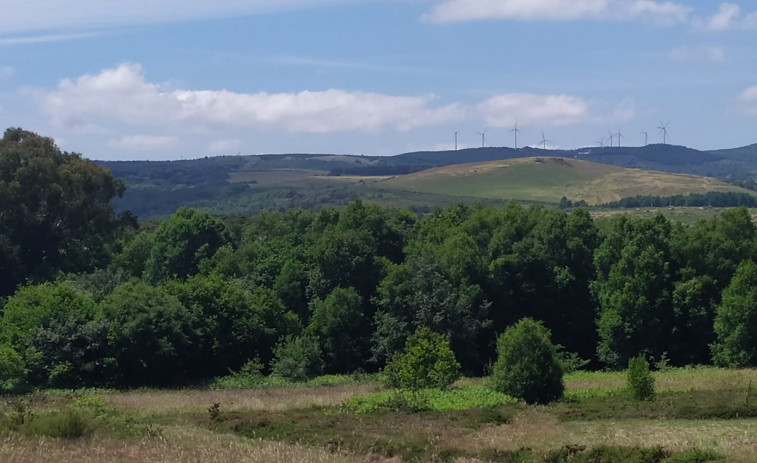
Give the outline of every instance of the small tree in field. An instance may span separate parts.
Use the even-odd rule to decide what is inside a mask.
[[[457,361],[447,339],[442,335],[434,332],[426,327],[422,327],[407,338],[404,351],[394,356],[385,369],[388,383],[392,386],[415,391],[422,389],[432,388],[445,389],[452,385],[460,376],[460,365]]]
[[[561,398],[564,392],[563,371],[555,348],[550,339],[550,331],[540,323],[530,318],[521,319],[516,325],[507,328],[505,332],[498,337],[497,344],[498,357],[493,366],[492,375],[492,387],[498,391],[523,400],[527,403],[547,403]]]
[[[655,381],[649,369],[649,364],[642,354],[630,359],[628,364],[627,375],[627,384],[635,399],[647,401],[653,399],[655,395],[654,385]]]

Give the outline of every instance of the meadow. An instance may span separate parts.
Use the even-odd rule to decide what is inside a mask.
[[[651,402],[637,402],[627,393],[624,373],[610,372],[576,372],[565,376],[566,398],[553,404],[529,406],[486,388],[486,379],[462,379],[448,392],[428,391],[401,394],[383,389],[376,377],[334,377],[299,385],[264,385],[247,389],[132,390],[124,392],[105,390],[47,391],[3,398],[0,407],[0,461],[12,463],[31,462],[346,462],[542,462],[581,461],[696,462],[715,461],[751,463],[757,450],[757,369],[690,368],[661,370],[655,373],[657,397]]]

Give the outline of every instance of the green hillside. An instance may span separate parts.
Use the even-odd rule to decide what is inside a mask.
[[[600,204],[630,196],[641,195],[670,196],[713,191],[724,192],[748,192],[742,189],[715,179],[684,174],[675,174],[637,169],[629,169],[575,159],[548,157],[531,157],[497,161],[447,166],[377,181],[375,185],[387,189],[421,193],[505,200],[512,199],[556,203],[564,196],[572,200],[583,200],[590,204]]]

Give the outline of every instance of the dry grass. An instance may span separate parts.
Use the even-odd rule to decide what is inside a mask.
[[[382,188],[466,197],[498,199],[506,200],[513,199],[557,203],[563,195],[572,200],[583,200],[590,204],[599,204],[629,196],[642,195],[667,196],[680,194],[703,193],[710,191],[734,191],[750,193],[746,190],[714,179],[684,174],[675,174],[645,170],[624,168],[569,158],[531,157],[447,166],[390,178],[376,184]]]
[[[150,390],[108,394],[103,397],[106,404],[122,409],[126,409],[149,415],[205,411],[210,404],[219,403],[222,411],[257,411],[261,410],[274,411],[315,406],[332,406],[344,404],[354,395],[371,393],[378,390],[378,384],[360,384],[343,386],[288,386],[243,390],[198,390],[194,389],[178,390]]]
[[[715,391],[725,388],[732,389],[747,389],[751,383],[757,389],[757,369],[744,369],[736,370],[702,367],[694,369],[675,369],[663,372],[654,372],[656,391],[688,391],[692,390]],[[626,377],[624,372],[579,372],[565,376],[566,392],[599,390],[600,389],[622,389],[626,387]]]
[[[647,420],[605,420],[585,422],[560,422],[552,415],[537,407],[525,411],[509,424],[487,428],[466,437],[460,444],[475,452],[484,449],[511,450],[529,448],[539,451],[546,451],[568,445],[605,446],[634,446],[647,447],[660,446],[669,450],[685,450],[693,448],[710,449],[726,455],[729,462],[754,462],[757,454],[757,420],[659,420],[651,422]]]
[[[160,436],[140,439],[128,440],[105,437],[86,440],[69,441],[46,438],[27,438],[15,436],[0,437],[0,461],[7,463],[62,463],[66,462],[89,463],[223,463],[237,462],[260,463],[285,462],[340,463],[362,462],[363,458],[352,457],[331,453],[324,449],[317,449],[275,442],[256,441],[194,428],[166,427]]]
[[[655,419],[620,418],[563,420],[553,406],[516,406],[514,418],[505,424],[477,423],[474,415],[420,414],[383,415],[378,422],[368,417],[335,414],[324,417],[321,411],[307,407],[343,405],[352,396],[377,391],[377,384],[275,387],[247,390],[136,391],[101,395],[106,405],[118,409],[126,416],[136,416],[140,426],[163,422],[136,437],[120,437],[100,430],[89,439],[67,440],[23,436],[13,433],[0,437],[0,461],[12,463],[43,462],[121,463],[150,462],[316,462],[350,463],[364,461],[372,443],[390,444],[404,442],[427,446],[432,453],[443,449],[454,449],[473,456],[490,450],[508,451],[529,448],[537,454],[570,445],[663,447],[670,450],[709,449],[725,454],[728,462],[742,463],[753,462],[757,453],[757,419]],[[339,435],[356,445],[308,447],[293,442],[306,442],[320,446],[318,439],[300,440],[293,426],[288,442],[263,441],[220,432],[207,415],[207,408],[214,403],[220,403],[221,413],[240,412],[230,423],[250,417],[259,421],[282,419],[282,423],[312,421],[305,430],[309,433],[325,432],[324,436]],[[702,368],[693,370],[682,369],[656,373],[658,390],[680,391],[697,390],[717,392],[726,388],[748,388],[750,383],[757,383],[757,370],[730,370]],[[619,390],[625,387],[624,373],[580,372],[566,376],[567,391]],[[458,385],[482,384],[483,379],[464,379]],[[42,398],[41,407],[49,407],[59,402]],[[458,463],[473,463],[477,459],[459,459]],[[355,454],[346,453],[351,447]]]

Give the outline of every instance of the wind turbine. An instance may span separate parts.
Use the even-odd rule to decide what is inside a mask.
[[[647,146],[648,142],[648,132],[646,131],[644,131],[640,133],[643,133],[645,136],[645,141],[644,146]]]
[[[620,128],[617,133],[616,133],[618,141],[617,146],[619,147],[621,146],[622,132]]]
[[[539,143],[543,145],[543,149],[546,150],[546,144],[547,142],[551,142],[551,140],[547,140],[545,137],[544,132],[542,132],[542,139]]]
[[[669,122],[665,123],[661,123],[661,125],[657,127],[663,134],[663,144],[666,144],[667,128],[667,127],[669,124]]]
[[[518,126],[517,122],[516,122],[514,127],[510,132],[514,133],[514,145],[515,149],[518,149],[517,136],[520,131],[518,128]]]
[[[487,127],[483,132],[474,132],[477,134],[481,135],[482,139],[482,143],[481,148],[485,147],[485,136],[488,129]]]
[[[455,151],[459,150],[458,149],[458,131],[455,131],[454,134]]]
[[[612,130],[608,130],[609,137],[610,141],[610,147],[613,147],[613,140],[614,134],[610,131]]]
[[[596,142],[600,147],[603,147],[604,146],[604,142],[605,138],[603,136],[603,138]]]

